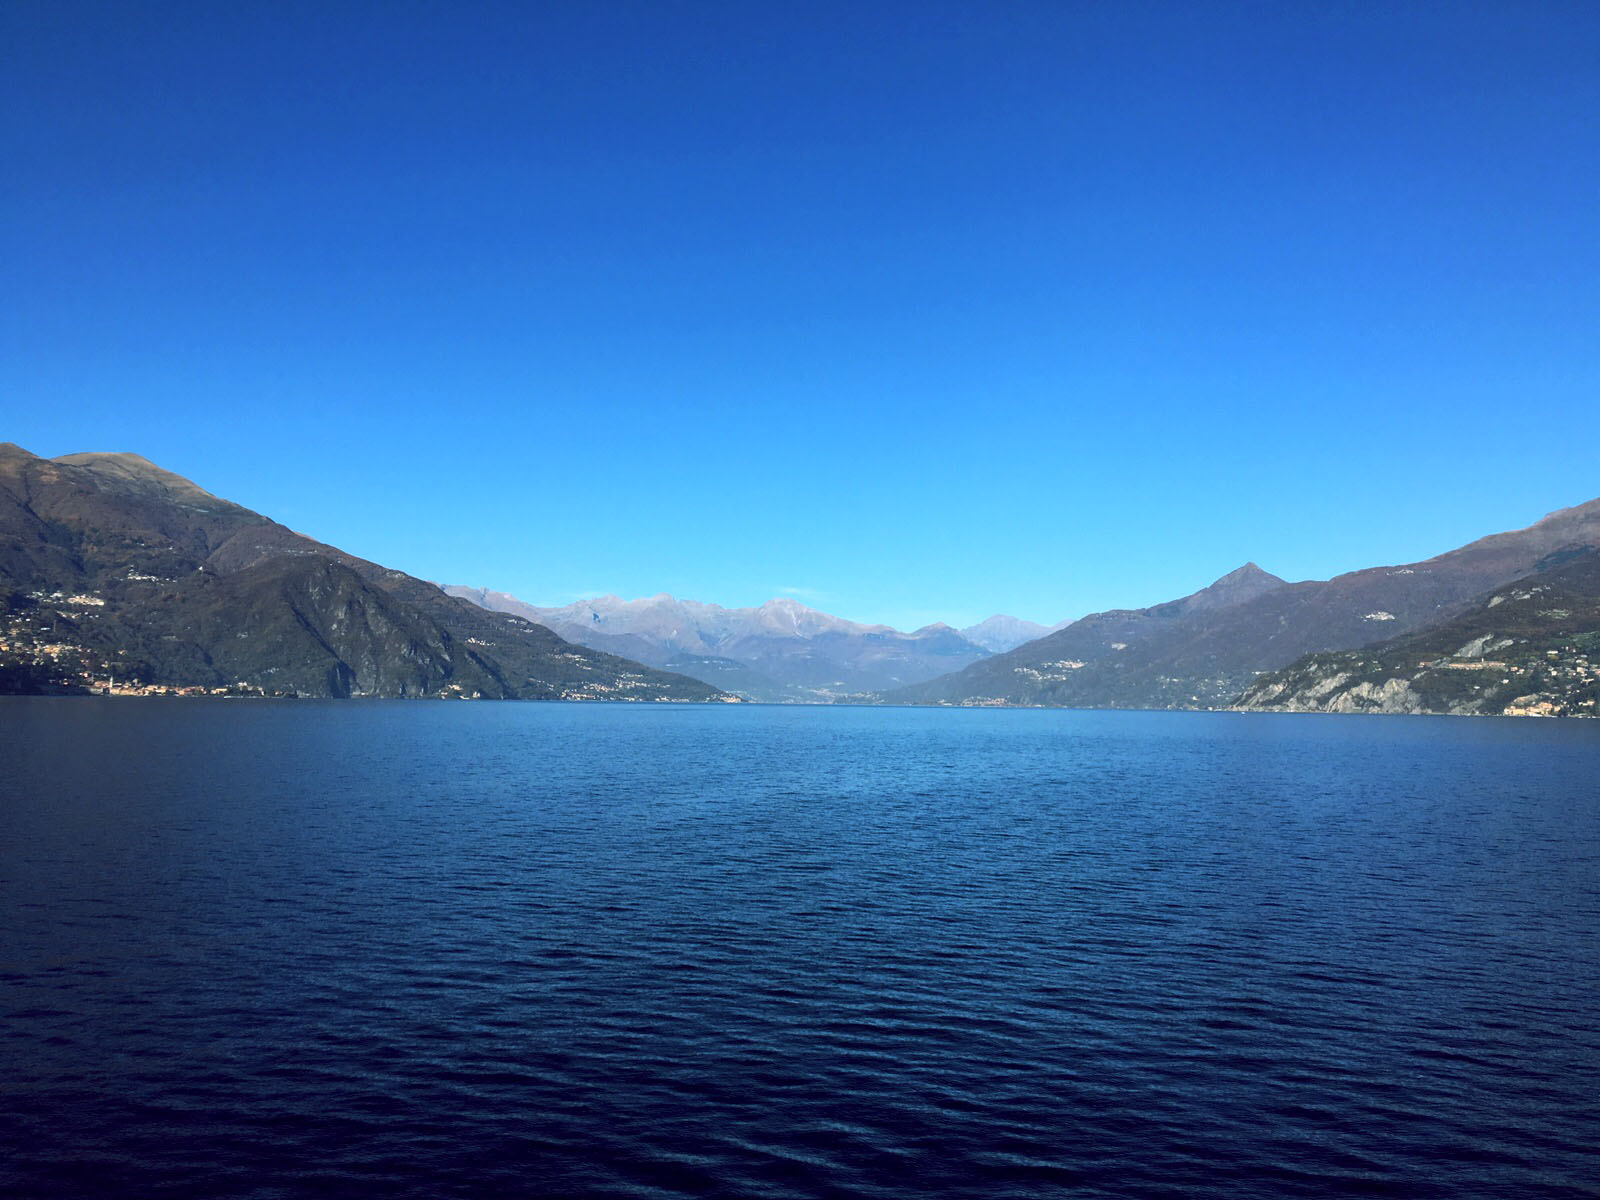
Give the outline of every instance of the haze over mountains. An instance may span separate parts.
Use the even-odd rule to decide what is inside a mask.
[[[936,623],[906,634],[884,625],[864,625],[827,614],[788,598],[777,598],[755,608],[729,608],[662,595],[632,600],[603,596],[556,608],[535,607],[502,592],[448,585],[444,590],[495,611],[516,614],[546,626],[571,641],[690,675],[754,699],[773,701],[824,701],[873,693],[931,679],[986,657],[991,652],[961,631]],[[996,644],[1045,628],[1008,617],[995,617],[975,628]]]
[[[964,637],[992,653],[1002,653],[1043,636],[1070,623],[1062,620],[1052,627],[1002,614],[990,617],[979,623],[959,630]]]
[[[436,586],[322,545],[132,454],[74,454],[47,461],[7,442],[0,447],[0,687],[16,691],[109,682],[272,695],[697,700],[719,698],[716,688],[568,643],[542,627],[446,596]]]

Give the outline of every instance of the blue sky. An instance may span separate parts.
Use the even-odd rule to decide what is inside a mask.
[[[465,4],[83,5],[15,0],[0,8],[0,272],[0,436],[42,454],[131,449],[311,535],[422,577],[494,587],[546,604],[601,590],[751,604],[785,592],[860,621],[965,623],[1001,610],[1044,622],[1184,594],[1249,559],[1293,579],[1418,558],[1600,494],[1600,5],[1573,4]]]

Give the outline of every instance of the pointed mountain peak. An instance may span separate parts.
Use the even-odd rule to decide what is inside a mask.
[[[1255,562],[1250,561],[1216,580],[1211,586],[1229,585],[1264,582],[1274,586],[1280,585],[1286,581],[1260,568]]]
[[[1181,600],[1160,607],[1175,614],[1224,608],[1250,600],[1264,593],[1286,585],[1286,581],[1265,571],[1251,561],[1223,576],[1205,588]]]

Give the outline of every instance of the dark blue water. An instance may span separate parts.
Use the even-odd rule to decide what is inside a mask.
[[[1094,1196],[1595,1196],[1600,1169],[1600,724],[1451,719],[727,707],[44,700],[0,701],[0,1193],[27,1195]]]

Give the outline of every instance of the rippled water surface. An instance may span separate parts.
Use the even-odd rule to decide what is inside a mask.
[[[0,1193],[160,1195],[961,1196],[1595,1196],[1600,1187],[1600,723],[1240,715],[497,704],[0,700]]]

